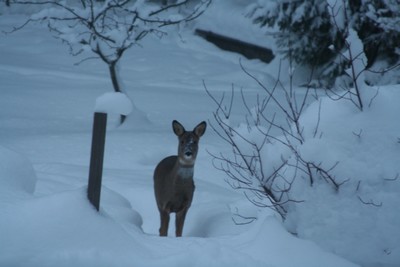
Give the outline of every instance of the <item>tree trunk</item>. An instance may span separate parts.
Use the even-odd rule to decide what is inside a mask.
[[[112,82],[113,87],[115,92],[117,92],[122,93],[119,81],[118,80],[117,70],[116,69],[117,61],[112,61],[114,62],[109,63],[109,70]],[[120,118],[120,124],[123,124],[126,119],[126,115],[122,115],[121,113]]]
[[[113,87],[115,92],[121,92],[120,84],[119,83],[117,74],[116,70],[116,66],[117,62],[113,62],[109,64],[109,70],[112,82]]]

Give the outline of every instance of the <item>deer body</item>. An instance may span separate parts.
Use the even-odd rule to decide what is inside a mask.
[[[154,172],[154,187],[156,200],[160,216],[161,225],[159,231],[161,236],[167,236],[169,223],[170,213],[176,213],[176,236],[181,236],[185,219],[187,212],[191,205],[195,188],[193,177],[194,170],[194,166],[198,150],[198,142],[200,138],[204,133],[206,128],[206,123],[203,122],[196,126],[193,131],[186,131],[182,125],[178,121],[173,121],[173,129],[179,140],[178,155],[165,158],[158,164]]]

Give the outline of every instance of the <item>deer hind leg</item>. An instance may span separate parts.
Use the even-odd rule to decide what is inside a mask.
[[[159,231],[160,236],[167,236],[168,234],[168,230],[170,217],[170,213],[168,211],[160,210],[160,214],[161,224]]]
[[[184,223],[185,219],[188,209],[187,207],[182,210],[176,213],[176,235],[177,237],[181,237],[182,235]]]

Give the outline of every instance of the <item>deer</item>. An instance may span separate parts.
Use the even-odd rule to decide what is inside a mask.
[[[193,178],[194,168],[199,146],[198,146],[200,138],[205,133],[207,125],[205,121],[200,123],[191,131],[187,131],[178,121],[174,120],[172,124],[173,131],[178,138],[179,142],[178,149],[178,155],[168,156],[159,162],[154,171],[154,189],[156,201],[160,216],[160,221],[159,236],[168,236],[169,219],[171,213],[176,213],[176,237],[182,237],[183,228],[186,215],[192,203],[195,186]]]

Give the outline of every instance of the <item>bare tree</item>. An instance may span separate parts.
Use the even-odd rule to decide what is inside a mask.
[[[212,154],[214,166],[218,169],[226,173],[228,183],[235,189],[243,190],[246,197],[254,204],[261,207],[269,207],[275,210],[285,219],[287,211],[287,204],[301,202],[301,199],[294,199],[291,194],[292,187],[295,181],[301,177],[308,180],[310,186],[314,186],[316,179],[321,179],[331,185],[337,191],[343,182],[338,182],[336,177],[332,173],[338,162],[327,168],[322,162],[315,162],[303,157],[300,151],[300,147],[306,140],[301,120],[304,110],[311,101],[317,99],[317,96],[310,87],[301,95],[295,91],[291,82],[293,73],[289,73],[290,79],[288,88],[282,84],[279,76],[274,86],[269,88],[261,83],[258,79],[242,66],[243,72],[262,88],[264,93],[262,95],[258,95],[255,106],[251,107],[243,92],[241,95],[242,101],[247,110],[244,126],[239,127],[231,125],[230,119],[233,108],[235,90],[233,88],[228,99],[225,94],[220,98],[215,97],[204,84],[207,93],[216,105],[216,109],[213,113],[215,123],[209,123],[213,130],[232,148],[231,153]],[[288,153],[280,156],[280,160],[273,162],[268,162],[265,151],[271,143],[279,144]],[[319,115],[315,123],[314,138],[318,137]],[[283,119],[278,120],[277,112],[283,115]],[[277,111],[271,114],[271,110]],[[279,96],[283,93],[283,98]]]
[[[32,16],[23,24],[13,29],[14,32],[32,22],[46,22],[48,28],[55,38],[60,39],[68,45],[72,55],[77,55],[90,50],[96,57],[101,59],[108,67],[113,87],[115,92],[124,92],[117,71],[117,66],[124,53],[130,48],[138,43],[149,34],[165,35],[163,28],[196,19],[203,13],[211,2],[211,0],[201,0],[193,8],[189,3],[194,1],[187,0],[163,6],[152,4],[148,1],[116,0],[97,1],[93,0],[67,1],[53,0],[35,1],[13,0],[12,4],[43,6],[42,11]],[[121,116],[121,124],[126,117]]]

